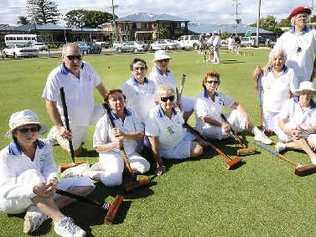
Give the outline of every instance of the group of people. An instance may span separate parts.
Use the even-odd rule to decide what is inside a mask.
[[[80,195],[87,195],[93,191],[95,181],[101,182],[106,186],[122,185],[123,179],[124,163],[121,157],[122,147],[127,155],[131,167],[134,173],[142,174],[149,171],[151,163],[155,165],[156,175],[162,175],[166,170],[163,159],[183,159],[199,157],[203,154],[206,143],[185,129],[186,120],[194,113],[196,122],[196,129],[207,138],[220,140],[228,138],[231,134],[231,129],[235,132],[245,131],[253,134],[256,141],[268,144],[272,143],[269,137],[253,123],[243,105],[219,90],[222,79],[219,73],[212,71],[208,72],[201,81],[201,92],[194,99],[180,94],[175,78],[169,67],[171,57],[163,50],[155,52],[152,71],[147,75],[148,67],[146,61],[140,58],[134,58],[130,65],[131,77],[119,88],[109,90],[104,86],[99,76],[87,62],[83,61],[78,44],[70,42],[64,46],[62,51],[63,63],[49,74],[42,96],[45,101],[47,112],[53,124],[45,140],[39,137],[45,131],[45,127],[32,110],[19,111],[12,114],[9,120],[9,130],[7,134],[13,141],[0,152],[0,211],[12,214],[26,212],[24,219],[24,233],[32,233],[48,218],[52,218],[55,232],[62,236],[85,236],[86,232],[74,223],[72,219],[63,215],[59,210],[74,200],[56,194],[57,189],[67,190]],[[307,19],[311,12],[307,7],[297,7],[290,14],[293,29],[281,36],[271,53],[268,64],[263,68],[257,67],[253,76],[258,84],[259,94],[262,101],[263,123],[265,131],[275,132],[281,142],[277,143],[276,148],[278,152],[287,148],[302,149],[310,156],[312,163],[316,164],[316,157],[314,151],[316,147],[316,109],[312,99],[316,92],[311,81],[316,49],[316,33],[306,27]],[[70,151],[69,140],[72,141],[76,157],[82,153],[82,147],[86,139],[88,126],[96,123],[93,139],[93,147],[99,154],[98,162],[84,170],[74,167],[66,178],[58,179],[57,171],[52,152],[52,145],[59,144],[63,149]],[[65,117],[61,97],[61,87],[64,91],[70,125],[70,130],[65,125]],[[104,99],[104,103],[95,105],[94,100],[94,87]],[[148,147],[151,151],[154,162],[150,162],[141,152],[144,147]],[[224,107],[232,111],[225,115],[227,119],[223,119]]]

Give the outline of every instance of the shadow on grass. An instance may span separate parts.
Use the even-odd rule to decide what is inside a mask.
[[[233,59],[225,59],[227,60],[223,60],[222,59],[221,64],[244,64],[245,62],[244,61],[240,61]]]

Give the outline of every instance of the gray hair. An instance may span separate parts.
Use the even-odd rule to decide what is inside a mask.
[[[159,85],[158,91],[158,95],[161,96],[165,94],[168,94],[175,95],[175,90],[171,87],[168,85],[161,85],[160,87]]]
[[[287,55],[285,51],[281,48],[273,48],[270,52],[269,56],[269,60],[271,61],[277,56],[282,56],[285,62],[287,59]]]
[[[80,53],[80,48],[78,44],[74,42],[70,43],[67,43],[63,45],[62,51],[62,55],[64,58],[66,51],[70,48],[72,48]]]

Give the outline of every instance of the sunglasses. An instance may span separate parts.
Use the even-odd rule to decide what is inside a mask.
[[[169,62],[169,59],[163,59],[161,60],[156,60],[159,62]]]
[[[218,84],[220,82],[217,80],[207,80],[206,83],[210,84],[215,83],[213,84]]]
[[[133,70],[137,70],[135,71],[139,70],[144,71],[145,69],[145,67],[134,67]]]
[[[161,97],[161,101],[166,102],[169,100],[172,102],[175,100],[175,96],[170,96],[166,97]]]
[[[82,56],[80,55],[69,55],[67,56],[66,56],[68,60],[72,61],[76,59],[79,60],[81,60]]]
[[[37,132],[41,129],[37,126],[32,126],[34,127],[28,127],[18,128],[17,130],[20,132],[25,134],[26,133],[31,132],[35,133],[33,132]]]

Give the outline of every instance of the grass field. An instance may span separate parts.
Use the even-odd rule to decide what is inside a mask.
[[[244,165],[233,171],[225,170],[223,160],[210,152],[211,156],[206,156],[199,160],[176,163],[168,162],[168,173],[155,179],[154,184],[148,190],[135,192],[128,196],[118,219],[118,224],[109,226],[98,224],[102,214],[95,209],[76,203],[64,211],[72,214],[76,220],[87,228],[91,227],[91,236],[316,236],[316,216],[314,212],[316,208],[316,191],[315,187],[316,175],[302,177],[294,176],[294,168],[262,151],[256,155],[246,157]],[[185,95],[197,95],[201,89],[201,81],[205,72],[215,69],[221,73],[222,82],[220,89],[245,105],[255,122],[258,122],[258,110],[254,84],[250,79],[250,75],[256,64],[265,64],[268,50],[256,50],[253,55],[241,56],[232,55],[225,52],[222,55],[222,65],[203,64],[201,55],[194,52],[178,52],[172,53],[171,67],[178,81],[184,72],[188,78],[184,91]],[[0,99],[1,103],[0,124],[0,134],[4,134],[8,128],[8,118],[12,112],[27,108],[34,110],[46,124],[50,124],[41,95],[48,73],[60,63],[60,59],[53,59],[0,60]],[[129,63],[135,55],[103,55],[99,56],[88,56],[84,59],[92,64],[100,75],[108,88],[119,87],[130,76]],[[23,219],[0,214],[0,236],[22,236]],[[113,200],[108,194],[113,194],[117,189],[107,189],[98,184],[98,189],[94,195],[100,199]],[[54,154],[57,162],[67,162],[69,158],[59,147],[54,147]],[[297,161],[308,162],[307,156],[297,152],[288,152],[287,155]],[[142,54],[137,56],[145,59],[150,65],[154,54]],[[86,146],[91,150],[91,137],[94,130],[91,126]],[[45,229],[40,232],[47,236],[55,236],[54,231]],[[0,143],[1,149],[9,143],[9,139],[1,138]],[[224,149],[231,154],[235,151],[231,145]],[[91,162],[97,161],[96,157],[86,157]],[[252,137],[248,137],[250,144],[254,145]],[[96,94],[96,100],[101,101],[100,97]]]

